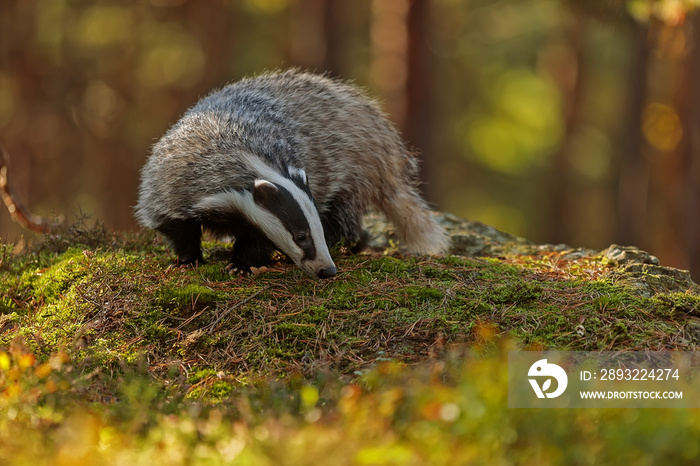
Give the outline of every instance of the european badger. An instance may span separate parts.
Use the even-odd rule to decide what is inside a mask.
[[[230,266],[241,271],[268,264],[275,249],[279,249],[307,273],[318,278],[333,277],[337,270],[327,248],[341,241],[352,244],[362,240],[361,217],[371,206],[383,212],[393,224],[403,250],[409,253],[439,253],[447,250],[448,236],[434,220],[416,187],[417,161],[407,149],[396,130],[375,103],[354,87],[325,77],[291,70],[243,80],[215,91],[195,104],[153,147],[153,152],[143,168],[136,216],[143,225],[163,233],[174,248],[180,264],[202,261],[201,238],[202,226],[220,237],[233,236],[235,240]]]

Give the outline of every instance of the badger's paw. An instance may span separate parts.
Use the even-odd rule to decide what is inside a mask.
[[[244,277],[252,275],[256,276],[269,271],[270,269],[265,266],[258,267],[252,266],[247,267],[245,266],[240,267],[230,262],[225,268],[231,276],[235,275]]]
[[[274,248],[268,241],[263,241],[258,238],[254,239],[243,237],[235,241],[230,261],[226,269],[232,275],[248,276],[249,275],[257,275],[268,270],[267,266],[272,262],[271,258]]]
[[[247,276],[251,274],[252,272],[250,267],[238,266],[232,263],[230,263],[224,268],[230,275]]]

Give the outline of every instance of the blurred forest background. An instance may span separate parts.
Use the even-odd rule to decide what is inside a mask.
[[[534,241],[602,248],[613,242],[639,246],[658,256],[663,264],[692,270],[695,280],[700,280],[700,16],[694,12],[699,0],[141,0],[1,0],[0,5],[0,138],[10,154],[15,192],[27,207],[40,215],[65,214],[69,223],[79,211],[91,213],[111,230],[136,229],[131,210],[136,201],[139,170],[153,143],[188,107],[214,87],[267,70],[297,66],[354,81],[379,98],[410,144],[422,152],[425,195],[436,208],[484,222]],[[28,235],[0,211],[0,238],[13,243]]]

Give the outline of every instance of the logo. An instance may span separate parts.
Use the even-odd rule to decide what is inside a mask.
[[[530,368],[528,372],[528,377],[548,377],[544,382],[541,387],[536,379],[528,379],[538,398],[555,398],[561,395],[566,389],[568,382],[568,378],[566,373],[560,366],[551,363],[547,363],[547,359],[542,359],[535,362]],[[552,378],[556,379],[557,383],[556,391],[548,392],[552,384]]]

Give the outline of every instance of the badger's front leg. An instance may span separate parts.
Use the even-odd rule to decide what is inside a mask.
[[[195,219],[174,219],[163,223],[157,228],[167,239],[176,252],[178,265],[202,264],[203,260],[201,248],[201,223]]]
[[[232,255],[229,263],[226,268],[231,274],[235,273],[246,274],[251,273],[251,267],[259,268],[270,264],[272,260],[272,255],[276,249],[272,243],[264,238],[249,236],[238,236],[234,243]]]

